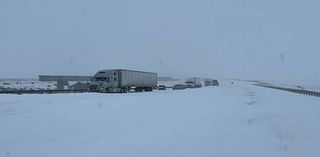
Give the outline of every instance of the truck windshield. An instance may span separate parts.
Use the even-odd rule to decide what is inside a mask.
[[[110,78],[108,77],[95,77],[94,80],[97,81],[103,81],[110,82]]]

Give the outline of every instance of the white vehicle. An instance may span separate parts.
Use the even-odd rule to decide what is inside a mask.
[[[186,87],[189,88],[201,88],[202,86],[201,79],[199,78],[192,78],[188,79],[185,83]]]
[[[155,88],[157,88],[157,73],[139,71],[120,69],[109,69],[107,70],[101,70],[99,71],[93,76],[92,80],[92,84],[90,89],[93,91],[102,92],[116,92],[125,93],[133,89],[136,91],[151,91]]]

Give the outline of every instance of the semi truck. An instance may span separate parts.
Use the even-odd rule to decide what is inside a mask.
[[[91,91],[101,92],[112,93],[125,93],[131,90],[140,91],[151,91],[155,88],[157,88],[157,73],[140,71],[131,70],[123,69],[107,69],[105,70],[101,70],[96,73],[92,78],[92,84],[90,88]]]
[[[199,78],[189,78],[191,79],[187,79],[185,82],[186,87],[189,88],[201,88],[202,86],[201,79]]]

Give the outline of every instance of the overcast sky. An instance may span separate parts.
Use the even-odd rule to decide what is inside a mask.
[[[320,8],[320,2],[316,0],[268,0],[262,1],[250,0],[93,0],[0,0],[0,78],[36,77],[40,74],[58,74],[91,75],[100,69],[123,68],[158,72],[161,76],[187,77],[194,76],[228,78],[257,79],[315,79],[320,78],[319,62],[320,54]]]

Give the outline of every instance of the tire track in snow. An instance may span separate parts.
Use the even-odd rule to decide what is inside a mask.
[[[283,133],[278,129],[274,126],[271,126],[273,132],[276,139],[278,140],[279,146],[280,151],[287,152],[288,152],[288,147],[285,141],[285,138]],[[247,96],[249,97],[250,101],[246,102],[245,104],[249,106],[255,105],[257,102],[256,96],[256,92],[254,91],[248,91],[246,95]],[[252,126],[260,119],[257,117],[253,117],[255,118],[248,119],[247,122],[247,126]]]

